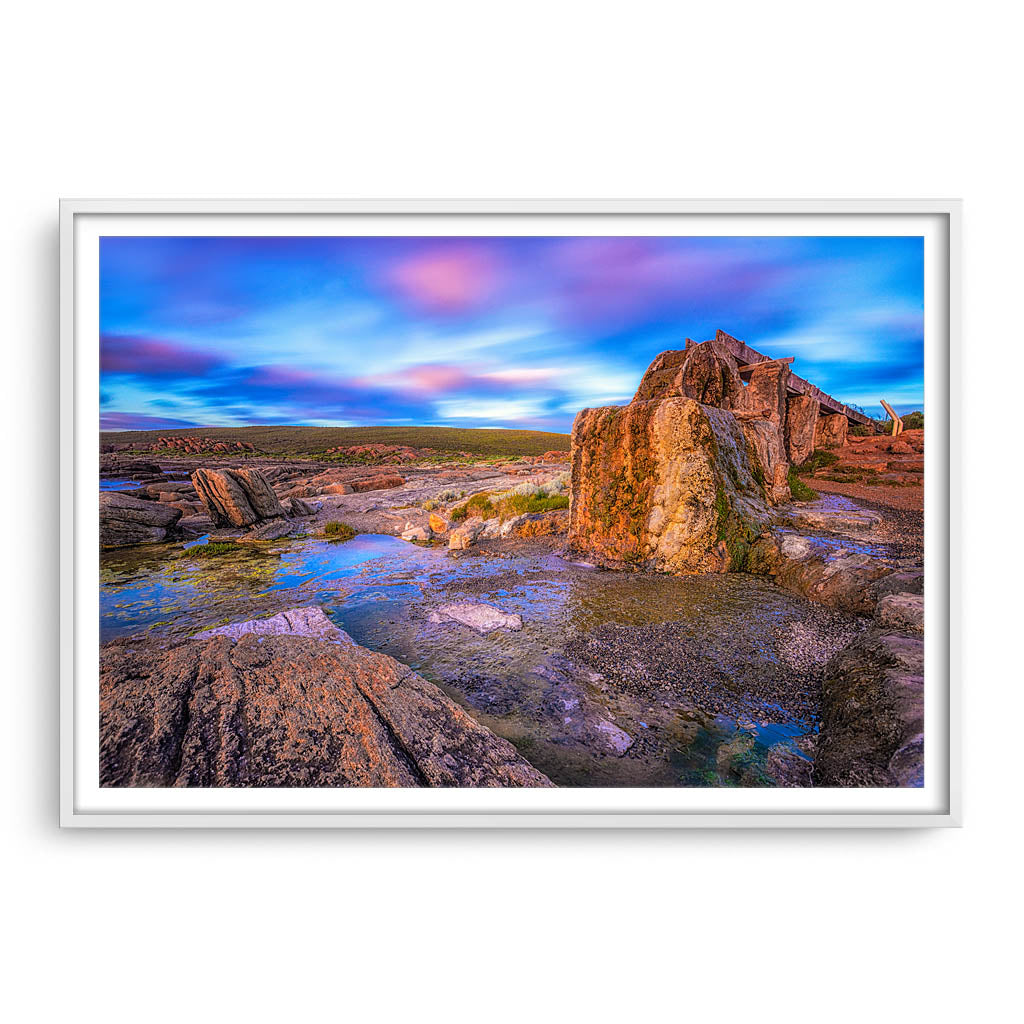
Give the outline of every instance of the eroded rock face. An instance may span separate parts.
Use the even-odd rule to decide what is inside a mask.
[[[814,448],[814,442],[819,413],[819,403],[814,397],[806,395],[795,395],[787,398],[785,437],[788,457],[792,465],[802,465],[810,456]]]
[[[814,443],[814,447],[827,449],[843,447],[846,443],[849,425],[847,418],[840,414],[834,414],[819,417],[816,427]]]
[[[786,454],[782,430],[778,424],[764,418],[740,420],[743,433],[748,445],[748,451],[755,480],[764,487],[765,496],[771,504],[778,504],[790,500],[791,496],[788,480],[789,463]]]
[[[569,535],[569,550],[593,563],[613,567],[633,566],[685,572],[723,571],[742,568],[750,547],[770,520],[762,485],[756,480],[744,431],[732,413],[685,398],[670,398],[659,401],[635,401],[629,406],[584,410],[576,416],[572,436],[572,478]]]
[[[868,632],[829,661],[822,689],[822,720],[813,772],[815,786],[848,787],[852,786],[919,787],[924,784],[924,748],[923,641],[914,637]]]
[[[438,688],[392,658],[361,648],[315,609],[298,609],[258,622],[240,624],[169,645],[157,639],[127,638],[105,645],[101,652],[100,693],[100,782],[106,786],[550,786],[550,781],[521,757],[511,745],[474,721]]]
[[[217,527],[250,527],[262,519],[282,517],[286,514],[284,509],[263,473],[253,469],[196,469],[191,476],[193,486]]]
[[[787,412],[787,381],[790,375],[790,370],[788,364],[775,361],[766,361],[755,365],[750,375],[750,379],[737,403],[733,407],[739,411],[751,414],[759,414],[774,425],[781,433],[784,429]],[[707,404],[720,404],[713,402]]]
[[[682,397],[691,398],[703,404],[724,408],[733,408],[742,401],[745,389],[739,374],[737,363],[728,350],[713,340],[683,349],[663,352],[654,360],[642,379],[633,402]]]
[[[99,493],[99,522],[101,547],[112,548],[165,541],[168,531],[182,518],[182,511],[166,503],[132,497],[121,492],[108,491]]]

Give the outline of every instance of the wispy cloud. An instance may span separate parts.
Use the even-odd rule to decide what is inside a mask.
[[[527,425],[567,430],[578,408],[629,401],[646,366],[662,349],[681,347],[687,335],[701,341],[720,326],[771,355],[796,355],[794,370],[840,398],[874,406],[878,398],[921,406],[923,398],[923,249],[920,238],[126,238],[106,237],[101,242],[101,372],[105,423],[240,424],[250,422],[365,423],[445,423],[476,426]]]

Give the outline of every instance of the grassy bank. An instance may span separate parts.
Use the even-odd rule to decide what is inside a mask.
[[[237,428],[199,427],[169,430],[111,431],[100,433],[100,444],[131,445],[135,450],[146,451],[162,437],[198,436],[224,442],[247,441],[263,454],[298,457],[316,455],[334,447],[379,444],[433,449],[442,452],[467,452],[484,457],[542,454],[551,450],[569,451],[570,439],[568,434],[523,430],[388,426],[367,427],[250,426]]]

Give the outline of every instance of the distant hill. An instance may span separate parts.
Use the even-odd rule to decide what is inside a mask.
[[[162,437],[200,436],[226,442],[247,441],[262,453],[295,456],[315,455],[333,447],[378,444],[434,449],[443,452],[466,452],[485,457],[520,455],[538,455],[548,451],[569,451],[571,438],[568,434],[523,430],[388,426],[360,427],[273,426],[197,427],[165,430],[100,431],[100,444],[130,445],[139,450],[148,449]]]

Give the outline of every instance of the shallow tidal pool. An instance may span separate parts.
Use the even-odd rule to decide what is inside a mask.
[[[678,578],[656,574],[607,572],[569,563],[555,554],[515,556],[476,553],[453,557],[445,549],[420,547],[390,536],[362,535],[343,543],[309,539],[239,547],[239,552],[205,559],[176,544],[105,552],[101,561],[101,641],[134,634],[186,636],[218,624],[266,616],[296,606],[317,604],[361,645],[395,657],[445,689],[477,719],[514,743],[528,760],[562,786],[756,786],[804,776],[817,726],[817,681],[825,659],[853,636],[858,624],[779,591],[770,581],[739,574]],[[479,601],[522,616],[523,629],[482,634],[457,623],[431,621],[431,612],[444,603]]]

